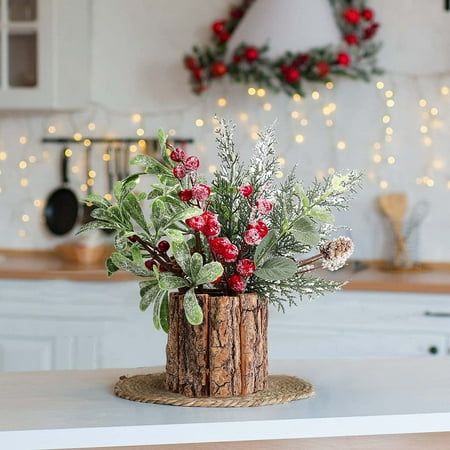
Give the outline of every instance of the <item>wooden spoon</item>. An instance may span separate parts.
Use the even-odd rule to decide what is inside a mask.
[[[407,209],[407,193],[392,193],[379,196],[378,203],[381,211],[388,219],[392,225],[396,243],[396,252],[394,262],[395,267],[399,267],[407,261],[406,243],[403,234],[403,223]]]

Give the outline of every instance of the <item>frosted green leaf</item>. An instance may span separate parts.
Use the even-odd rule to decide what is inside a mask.
[[[129,193],[123,200],[123,206],[127,211],[131,217],[143,230],[148,231],[148,227],[145,219],[140,205],[133,193]]]
[[[199,272],[203,265],[203,259],[202,255],[198,253],[194,253],[191,257],[190,264],[190,275],[193,280],[196,280],[197,277]]]
[[[263,262],[264,258],[271,253],[276,246],[277,237],[275,231],[271,230],[256,248],[255,252],[254,259],[256,266]]]
[[[143,266],[137,264],[129,259],[125,256],[117,252],[115,252],[111,255],[111,259],[115,266],[122,270],[127,271],[139,276],[148,276],[150,272]]]
[[[149,289],[145,290],[142,296],[141,295],[140,308],[143,311],[145,311],[151,303],[155,302],[164,292],[158,287],[160,286],[155,285]]]
[[[330,224],[334,223],[335,219],[332,213],[326,209],[322,207],[318,206],[314,206],[309,212],[309,215],[315,219],[316,219],[321,222]]]
[[[168,293],[165,293],[165,294],[162,298],[160,306],[160,321],[161,327],[167,334],[169,331],[169,310],[168,297]]]
[[[147,155],[138,155],[130,161],[130,164],[142,166],[147,174],[156,175],[167,175],[171,174],[170,169],[165,166],[155,159]]]
[[[200,325],[203,321],[203,313],[201,308],[199,304],[195,293],[193,287],[185,293],[184,298],[184,307],[185,315],[189,323],[193,325]]]
[[[319,244],[320,240],[320,235],[315,229],[314,223],[310,219],[306,217],[300,217],[293,223],[293,227],[291,231],[292,234],[298,242],[310,246],[315,246]]]
[[[189,274],[190,266],[190,258],[191,258],[189,246],[185,240],[183,235],[181,232],[174,230],[168,230],[167,233],[168,236],[171,241],[171,248],[173,255],[178,263],[182,269],[184,273]]]
[[[112,225],[106,222],[97,220],[95,220],[87,223],[81,226],[77,234],[80,234],[86,231],[97,229],[114,230],[117,228]]]
[[[170,273],[169,273],[164,272],[160,274],[159,283],[160,288],[163,290],[170,291],[168,290],[176,289],[189,286],[189,284],[186,279],[177,276]]]
[[[284,257],[274,257],[264,262],[264,263],[255,273],[254,275],[267,281],[273,281],[289,279],[296,273],[297,269],[297,265],[294,260]]]
[[[222,275],[224,270],[222,265],[218,262],[210,262],[202,267],[199,272],[197,277],[195,280],[196,285],[200,285],[208,283],[212,283],[215,280]]]

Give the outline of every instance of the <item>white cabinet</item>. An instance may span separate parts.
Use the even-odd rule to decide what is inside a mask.
[[[151,311],[143,313],[138,309],[139,295],[137,282],[100,282],[0,280],[0,371],[44,370],[53,369],[89,369],[113,367],[134,367],[164,365],[166,334],[153,328]],[[411,356],[448,357],[450,337],[450,295],[409,294],[344,291],[309,302],[304,302],[282,314],[271,309],[269,321],[269,358],[274,359],[291,359],[373,357],[407,357]],[[426,315],[426,311],[433,312],[434,316]]]
[[[89,92],[90,28],[89,0],[0,0],[0,110],[27,109],[71,109],[83,107],[87,103]]]

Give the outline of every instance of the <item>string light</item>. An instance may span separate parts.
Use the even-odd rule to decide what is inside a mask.
[[[85,147],[89,147],[92,143],[93,142],[89,139],[84,139],[83,144]]]
[[[215,173],[217,170],[217,166],[215,165],[209,165],[208,167],[208,171],[211,173]]]
[[[145,134],[145,130],[142,128],[137,128],[136,133],[139,136],[143,136]]]
[[[30,218],[27,214],[23,214],[21,218],[22,221],[25,222],[29,222]]]
[[[393,97],[394,94],[392,90],[386,90],[384,94],[387,99],[388,97],[388,99]]]
[[[302,98],[300,94],[296,93],[295,95],[294,93],[292,97],[295,102],[300,102]]]
[[[428,133],[428,127],[426,125],[422,125],[421,127],[420,125],[420,133],[424,134]]]
[[[242,111],[239,115],[239,119],[243,122],[249,121],[248,120],[249,117],[247,113],[243,112]]]
[[[375,150],[379,151],[381,148],[381,143],[379,142],[375,142],[373,145],[374,150]]]
[[[34,206],[38,208],[41,207],[42,203],[43,202],[39,199],[35,199],[33,202]]]
[[[337,142],[336,146],[338,150],[344,150],[346,149],[346,145],[345,141],[341,141],[343,140]]]
[[[76,174],[79,173],[79,169],[80,170],[78,166],[77,165],[73,165],[71,169],[72,173]]]
[[[260,88],[258,89],[257,90],[257,96],[262,97],[263,97],[267,94],[266,93],[265,89],[261,88]]]
[[[334,124],[334,123],[332,119],[328,119],[325,121],[325,125],[328,127],[332,127]]]
[[[108,201],[111,201],[112,199],[112,195],[109,193],[105,193],[103,197]]]
[[[445,96],[449,95],[450,91],[450,90],[448,86],[442,86],[440,90],[440,91],[443,96]]]
[[[327,169],[327,171],[329,175],[334,175],[336,172],[335,168],[331,167]]]
[[[386,106],[390,108],[394,107],[395,105],[395,101],[392,99],[388,99],[386,102]]]
[[[380,90],[384,89],[384,85],[383,81],[378,81],[376,84],[376,88]]]
[[[264,103],[263,107],[264,111],[271,111],[272,107],[273,106],[269,103]]]
[[[110,154],[106,153],[105,152],[102,156],[102,160],[106,162],[110,161],[111,159],[111,158]]]
[[[19,143],[23,145],[27,143],[28,141],[27,137],[25,136],[21,136],[19,139]]]
[[[392,136],[393,134],[393,128],[391,127],[387,127],[385,130],[386,135]]]
[[[227,105],[227,101],[226,99],[222,97],[217,100],[217,105],[220,107],[225,107]]]
[[[391,117],[388,115],[384,115],[382,119],[382,122],[385,124],[387,124],[391,121]]]
[[[27,162],[23,160],[19,162],[19,168],[21,169],[25,169],[27,166]]]
[[[305,118],[301,119],[300,122],[301,126],[306,127],[308,124],[308,120]]]
[[[445,166],[445,164],[443,160],[439,159],[434,159],[432,162],[432,167],[437,170],[440,170],[444,168]]]
[[[173,128],[172,128],[168,130],[168,135],[171,136],[175,136],[176,134],[176,130]]]
[[[51,124],[48,128],[48,133],[51,134],[55,134],[56,132],[56,127],[52,125]]]
[[[248,95],[253,96],[256,94],[256,89],[253,87],[249,87],[247,91],[248,93]]]
[[[83,183],[85,184],[81,184],[80,189],[81,191],[86,192],[88,188],[87,184]]]
[[[279,166],[284,166],[286,162],[285,158],[283,157],[278,157],[280,158],[276,158],[278,159],[276,160]]]
[[[388,164],[392,165],[395,164],[396,160],[394,156],[389,156],[387,159]]]
[[[195,124],[198,127],[202,127],[204,126],[204,122],[203,120],[199,118],[200,119],[196,119]]]
[[[91,187],[94,186],[95,182],[95,180],[91,178],[89,178],[86,182],[87,185]]]
[[[34,163],[38,160],[37,159],[35,155],[31,155],[28,157],[28,161],[33,164]]]
[[[311,94],[312,99],[315,100],[319,100],[320,98],[320,93],[317,91],[313,91]]]
[[[26,237],[27,234],[25,230],[23,229],[19,229],[17,233],[19,237]]]
[[[389,185],[387,181],[385,180],[381,180],[379,184],[379,187],[382,189],[387,189]]]
[[[7,159],[7,153],[3,151],[1,152],[0,153],[0,160],[4,161],[5,160]]]
[[[283,178],[284,174],[281,170],[279,170],[274,173],[275,177],[279,179],[282,178]]]
[[[304,142],[304,136],[301,134],[297,134],[295,137],[295,141],[300,144]]]
[[[325,83],[325,85],[328,90],[332,90],[334,86],[333,82],[329,81]]]
[[[430,114],[433,116],[437,116],[439,112],[438,109],[439,108],[433,107],[430,110]]]
[[[78,142],[79,141],[81,141],[83,136],[82,135],[81,133],[77,132],[73,134],[73,139]]]
[[[379,164],[382,160],[382,156],[379,154],[374,154],[372,158],[374,163]]]
[[[70,158],[71,157],[73,153],[71,149],[70,148],[66,148],[64,153],[67,158]]]
[[[297,119],[301,116],[300,115],[299,111],[292,111],[291,114],[291,118],[293,119]]]
[[[95,178],[96,176],[96,172],[93,170],[89,170],[88,175],[91,178]]]
[[[96,129],[96,124],[93,122],[89,122],[87,126],[88,130],[93,131]]]
[[[432,145],[433,141],[431,137],[429,136],[425,136],[423,140],[424,145],[428,147],[430,147]]]
[[[141,122],[142,118],[141,114],[137,113],[133,113],[131,117],[132,122],[137,123]]]
[[[26,178],[21,178],[20,181],[20,185],[23,187],[27,187],[29,183],[29,180]]]
[[[422,98],[423,99],[420,99],[418,103],[420,107],[424,108],[425,107],[427,106],[427,102],[426,100]]]

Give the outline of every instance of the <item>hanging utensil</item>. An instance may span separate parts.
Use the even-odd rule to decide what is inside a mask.
[[[116,181],[119,181],[123,179],[122,166],[121,153],[121,149],[120,145],[116,145],[115,150],[115,172],[116,178],[115,176]]]
[[[91,156],[92,148],[91,143],[85,147],[85,155],[86,175],[87,193],[88,195],[92,194],[92,178],[90,177],[91,165]],[[95,209],[95,206],[84,203],[83,206],[81,222],[83,225],[93,220],[91,216],[91,212]]]
[[[106,152],[107,158],[105,159],[105,163],[107,188],[107,192],[111,195],[112,195],[113,185],[114,180],[113,178],[114,176],[112,168],[112,149],[111,145],[108,145]],[[115,230],[107,229],[102,229],[103,233],[108,235],[112,234],[116,231]]]
[[[127,143],[124,144],[123,153],[123,166],[122,173],[124,178],[128,177],[130,175],[129,158],[129,147]]]
[[[63,235],[72,230],[75,225],[78,218],[79,210],[79,204],[77,196],[69,187],[68,166],[70,158],[67,151],[68,150],[65,146],[61,151],[61,176],[62,186],[52,192],[46,201],[46,205],[44,211],[45,221],[46,225],[50,232],[56,235]]]

